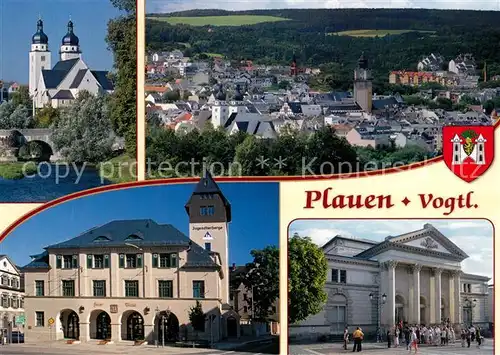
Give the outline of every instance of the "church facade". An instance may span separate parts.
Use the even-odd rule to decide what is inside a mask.
[[[32,257],[32,262],[23,268],[26,286],[25,307],[26,318],[25,343],[37,343],[65,339],[75,342],[101,341],[105,342],[138,341],[166,343],[196,338],[216,342],[222,339],[240,336],[240,316],[230,307],[230,297],[228,256],[228,225],[231,220],[231,206],[211,176],[207,173],[196,186],[185,207],[189,220],[189,237],[170,224],[159,224],[152,220],[129,220],[113,221],[85,232],[70,240],[46,247],[44,252]],[[198,329],[195,335],[189,319],[190,309],[200,302],[205,316],[204,330]]]
[[[388,237],[382,242],[336,236],[323,246],[329,269],[326,290],[328,298],[323,310],[300,323],[290,326],[289,337],[311,337],[342,334],[347,325],[350,330],[359,325],[366,334],[370,333],[375,334],[378,327],[384,335],[386,330],[398,323],[434,325],[449,322],[456,327],[466,324],[479,324],[486,328],[491,320],[489,313],[489,277],[464,273],[461,269],[461,262],[469,256],[431,224],[425,224],[422,229],[395,236]]]
[[[70,105],[81,91],[87,91],[95,95],[112,93],[114,88],[107,71],[101,71],[91,70],[82,59],[82,54],[79,39],[74,32],[74,25],[71,19],[68,23],[66,35],[62,39],[59,54],[60,59],[52,68],[51,63],[51,52],[49,48],[49,40],[44,31],[44,23],[40,18],[37,23],[37,31],[32,38],[29,56],[29,91],[34,103],[35,108],[41,108],[45,106],[51,106],[55,108]]]

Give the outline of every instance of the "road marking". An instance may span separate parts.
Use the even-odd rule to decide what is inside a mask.
[[[310,349],[303,349],[313,354],[318,355],[325,355],[321,353]]]

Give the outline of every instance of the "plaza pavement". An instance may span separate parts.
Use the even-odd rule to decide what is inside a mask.
[[[152,355],[157,354],[168,355],[172,354],[179,355],[256,355],[279,354],[279,346],[277,342],[267,343],[255,343],[243,344],[236,350],[197,349],[191,348],[169,347],[141,346],[136,346],[121,344],[110,344],[106,345],[88,344],[76,344],[70,345],[62,343],[52,343],[40,345],[28,344],[16,344],[0,346],[0,355],[65,355],[69,354],[74,355],[104,355],[108,354],[112,355],[117,354]]]
[[[478,350],[476,343],[472,344],[470,348],[462,348],[460,343],[457,343],[442,347],[428,346],[419,347],[417,354],[422,355],[493,355],[493,339],[485,339],[484,343]],[[348,345],[348,350],[343,350],[341,343],[332,343],[326,344],[322,343],[320,344],[296,345],[291,345],[289,349],[289,355],[325,355],[348,354],[352,353],[353,344]],[[410,354],[405,346],[396,348],[387,348],[387,344],[379,343],[368,343],[363,345],[363,349],[361,353],[365,353],[371,355],[383,355]],[[412,349],[411,354],[416,353]]]

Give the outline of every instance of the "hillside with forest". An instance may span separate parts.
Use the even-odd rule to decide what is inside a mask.
[[[382,86],[386,81],[391,70],[416,70],[417,62],[425,55],[438,52],[449,61],[461,53],[473,53],[481,70],[486,62],[489,76],[500,74],[500,53],[497,47],[500,42],[500,24],[497,12],[475,11],[408,9],[283,9],[279,10],[258,10],[234,12],[217,10],[196,10],[165,14],[149,14],[146,26],[146,41],[148,50],[170,50],[176,48],[182,49],[187,56],[202,56],[206,53],[218,53],[232,60],[251,60],[259,64],[289,64],[295,53],[300,66],[323,66],[323,72],[328,71],[332,73],[330,86],[349,85],[346,81],[351,79],[353,69],[362,51],[366,53],[373,71],[376,85]],[[191,17],[201,17],[205,16],[272,16],[285,18],[289,21],[267,22],[241,26],[192,26],[184,24],[170,24],[160,18]],[[367,37],[356,37],[338,34],[338,32],[356,30],[401,30],[401,34]]]

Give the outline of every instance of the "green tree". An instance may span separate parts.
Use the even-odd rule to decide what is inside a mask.
[[[171,90],[173,91],[168,91],[163,94],[162,99],[167,102],[171,103],[175,102],[179,100],[181,96],[179,90]]]
[[[284,130],[273,143],[271,149],[271,155],[273,162],[273,164],[278,161],[282,161],[284,163],[281,167],[277,167],[279,171],[272,173],[274,174],[279,173],[287,175],[294,175],[301,174],[301,168],[302,160],[305,156],[306,152],[306,136],[295,131],[291,130]]]
[[[31,127],[33,122],[31,117],[30,112],[26,106],[22,105],[16,106],[13,101],[5,102],[0,105],[0,129],[22,129]]]
[[[16,108],[16,107],[12,101],[4,101],[4,102],[0,104],[0,129],[10,129],[10,117]]]
[[[126,145],[126,149],[129,155],[136,156],[136,75],[137,71],[136,24],[136,0],[111,0],[111,3],[120,10],[125,11],[125,15],[109,21],[108,26],[108,31],[106,39],[109,48],[114,54],[114,67],[116,71],[115,78],[115,88],[110,102],[111,110],[111,120],[115,131],[120,137],[125,137]]]
[[[235,151],[235,161],[241,165],[243,176],[268,176],[270,171],[269,160],[270,156],[268,148],[263,140],[259,139],[254,136],[249,136],[239,145],[238,145]]]
[[[248,271],[245,275],[243,282],[247,289],[252,291],[253,302],[252,317],[264,321],[274,314],[274,305],[279,296],[279,248],[275,246],[269,246],[261,250],[252,250],[251,254],[254,260],[245,266]]]
[[[197,300],[195,306],[191,306],[188,314],[190,323],[194,330],[197,338],[199,332],[204,332],[205,330],[205,321],[206,317],[203,311],[201,303]]]
[[[16,107],[16,108],[9,118],[9,123],[10,127],[8,128],[16,128],[20,129],[29,128],[33,125],[33,121],[30,108],[29,110],[25,105],[20,105]]]
[[[280,89],[287,90],[291,88],[291,84],[287,81],[285,80],[278,82],[278,88]]]
[[[59,109],[55,108],[51,106],[46,106],[41,109],[38,109],[36,113],[35,119],[35,123],[36,127],[41,128],[47,128],[49,127],[58,119],[59,115]]]
[[[450,99],[446,98],[439,97],[436,101],[437,107],[444,110],[451,111],[453,107],[453,103]]]
[[[146,113],[146,123],[149,125],[154,126],[158,126],[161,124],[161,120],[157,112],[153,111],[150,111]]]
[[[32,100],[31,100],[28,87],[24,86],[21,86],[18,91],[13,93],[12,96],[12,101],[15,107],[22,106],[29,108],[29,113],[31,116],[32,112]]]
[[[334,131],[328,126],[317,131],[310,136],[306,143],[304,171],[305,174],[326,175],[340,173],[350,173],[358,171],[356,150],[349,144],[345,138],[341,138],[335,135]]]
[[[288,282],[288,320],[289,324],[294,324],[320,312],[327,299],[327,295],[325,291],[325,286],[327,279],[327,275],[328,265],[323,250],[319,247],[315,245],[309,237],[301,237],[296,234],[289,239],[288,254],[288,271],[289,275]]]
[[[86,162],[93,163],[103,162],[111,156],[114,139],[112,136],[112,128],[109,109],[109,105],[105,96],[95,96],[86,92],[81,92],[71,106],[62,112],[59,119],[53,125],[52,140],[55,146],[68,161],[80,163]]]

